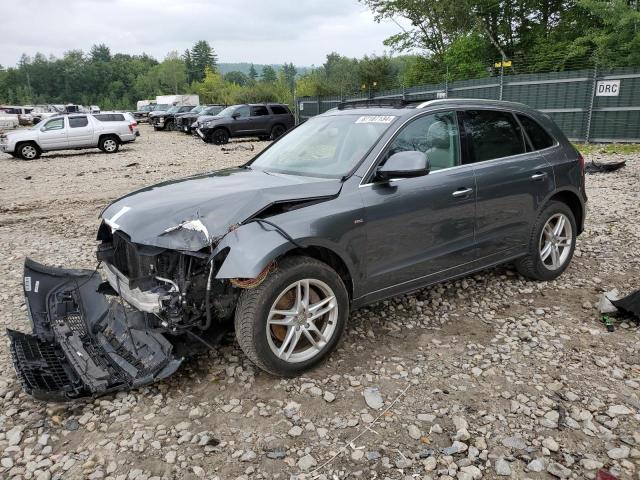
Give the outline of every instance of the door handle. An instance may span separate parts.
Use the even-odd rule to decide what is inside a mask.
[[[452,195],[455,198],[466,197],[470,195],[473,191],[473,189],[471,188],[462,188],[453,192]]]
[[[531,176],[531,180],[536,181],[545,179],[548,175],[546,172],[537,172]]]

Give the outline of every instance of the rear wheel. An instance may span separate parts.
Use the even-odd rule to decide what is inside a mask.
[[[270,136],[271,140],[275,140],[282,136],[286,131],[285,127],[282,125],[276,125],[272,128]]]
[[[36,159],[40,157],[40,151],[38,147],[32,142],[22,144],[18,147],[17,152],[18,157],[24,160],[31,160]]]
[[[282,376],[295,376],[318,364],[335,348],[345,328],[349,313],[348,294],[340,276],[326,264],[308,257],[287,257],[280,262],[276,271],[269,273],[265,281],[256,288],[243,290],[236,307],[235,322],[236,337],[243,351],[260,368],[272,374]]]
[[[222,145],[228,143],[230,137],[229,133],[226,129],[222,128],[218,128],[211,133],[210,138],[212,144],[218,145]]]
[[[120,143],[118,139],[113,136],[106,136],[101,139],[99,143],[99,149],[107,153],[116,153],[119,149]]]
[[[519,272],[525,277],[537,280],[553,280],[562,274],[568,266],[572,258],[575,248],[577,228],[573,212],[567,205],[561,202],[552,201],[541,212],[533,228],[529,242],[529,251],[528,255],[518,260],[516,266]]]

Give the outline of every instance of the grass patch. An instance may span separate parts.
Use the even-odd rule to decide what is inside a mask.
[[[631,154],[640,153],[640,144],[615,143],[609,144],[595,144],[573,143],[580,153],[586,155],[594,153],[611,154]]]

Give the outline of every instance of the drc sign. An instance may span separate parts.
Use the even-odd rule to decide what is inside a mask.
[[[620,89],[620,80],[603,80],[597,82],[596,89],[596,96],[618,96]]]

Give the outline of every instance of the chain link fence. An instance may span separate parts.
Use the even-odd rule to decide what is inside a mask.
[[[512,101],[526,104],[551,116],[571,141],[582,142],[640,142],[640,67],[599,68],[595,66],[577,70],[542,73],[512,74],[507,76],[501,68],[498,75],[479,79],[454,81],[345,96],[297,97],[295,103],[297,120],[301,122],[336,107],[340,102],[367,98],[378,99],[396,98],[412,102],[424,101],[440,98],[476,98]]]

